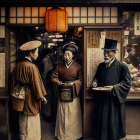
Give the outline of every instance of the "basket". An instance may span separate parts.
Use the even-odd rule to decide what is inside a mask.
[[[12,109],[16,111],[23,111],[25,99],[20,99],[13,97],[12,98]]]
[[[18,84],[13,90],[11,93],[12,97],[12,109],[16,111],[23,111],[25,99],[25,91],[24,86],[22,87]]]

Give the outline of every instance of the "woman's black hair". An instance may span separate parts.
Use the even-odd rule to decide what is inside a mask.
[[[35,49],[27,51],[24,52],[24,55],[27,56],[31,53],[29,52],[36,53],[34,52],[38,49],[36,47]]]
[[[64,56],[65,51],[69,51],[74,55],[76,53],[71,52],[73,51],[67,50],[62,50]]]

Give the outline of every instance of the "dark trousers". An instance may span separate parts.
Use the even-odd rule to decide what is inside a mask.
[[[51,117],[51,120],[54,121],[56,120],[57,109],[57,105],[58,101],[57,96],[56,98],[52,91],[51,82],[47,82],[44,84],[46,84],[45,88],[47,93],[47,95],[45,95],[45,97],[47,100],[47,104],[43,105],[45,104],[42,104],[42,111],[43,115],[47,117]]]

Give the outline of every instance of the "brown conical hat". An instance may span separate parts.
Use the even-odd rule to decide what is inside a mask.
[[[19,49],[23,51],[27,51],[32,50],[39,47],[42,43],[41,41],[29,41],[31,42],[24,43]]]

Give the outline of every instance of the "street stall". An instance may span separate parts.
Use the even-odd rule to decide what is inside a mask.
[[[54,67],[63,62],[64,62],[62,48],[63,44],[68,41],[74,41],[78,47],[78,51],[75,55],[74,60],[82,66],[83,76],[83,86],[80,95],[80,99],[82,115],[82,124],[83,140],[93,140],[93,122],[95,114],[96,103],[91,90],[91,84],[99,63],[103,62],[103,50],[100,49],[104,47],[105,38],[110,39],[117,40],[117,46],[118,50],[115,56],[118,60],[123,62],[128,66],[131,76],[131,88],[126,100],[126,132],[128,139],[130,134],[134,139],[138,139],[140,132],[140,111],[139,113],[140,105],[140,47],[140,12],[139,8],[140,4],[140,0],[126,0],[125,2],[122,0],[86,0],[88,1],[80,0],[75,1],[73,0],[67,0],[63,1],[49,0],[48,1],[42,0],[1,0],[0,3],[0,111],[0,137],[3,137],[3,140],[8,138],[12,140],[18,139],[18,112],[11,110],[10,84],[11,76],[13,70],[17,63],[23,59],[23,56],[19,49],[20,46],[26,42],[34,40],[38,40],[42,42],[42,44],[39,48],[39,57],[35,63],[38,68],[40,67],[40,63],[45,55],[45,50],[53,46],[55,50],[55,54],[52,60]],[[43,140],[48,138],[55,140],[54,129],[54,125],[51,123],[46,123],[42,117],[41,120],[41,135]],[[15,117],[15,122],[10,121]],[[57,98],[55,102],[57,103]]]

